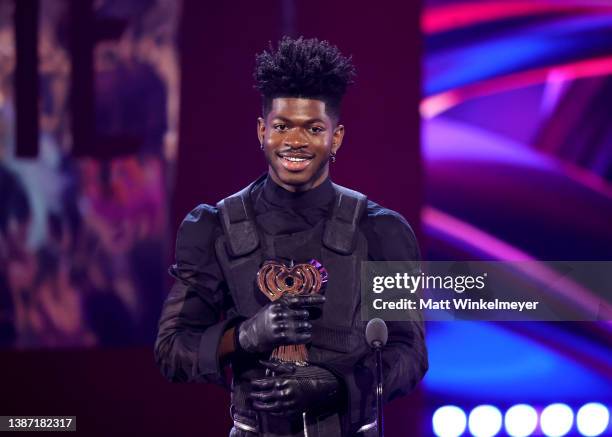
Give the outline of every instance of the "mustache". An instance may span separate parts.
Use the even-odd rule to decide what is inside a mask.
[[[283,157],[287,156],[291,157],[304,158],[313,158],[314,154],[296,151],[291,149],[288,149],[283,151],[277,152],[277,154]]]

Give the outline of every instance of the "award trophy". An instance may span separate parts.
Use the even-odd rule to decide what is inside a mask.
[[[307,263],[294,264],[292,260],[289,266],[277,261],[265,261],[257,274],[257,286],[272,302],[286,294],[295,295],[305,295],[319,293],[322,287],[327,281],[327,272],[319,262],[314,259]],[[271,355],[272,360],[303,366],[308,365],[308,352],[304,344],[300,345],[290,345],[280,346],[274,349]]]
[[[326,271],[317,260],[312,259],[309,263],[295,264],[292,260],[289,266],[277,261],[265,261],[257,274],[257,286],[272,302],[286,294],[295,295],[307,295],[321,292],[321,288],[327,281],[328,276]],[[308,351],[303,343],[299,345],[285,345],[274,348],[269,360],[282,366],[286,363],[290,366],[308,366]],[[304,437],[308,436],[307,414],[305,410],[301,413]],[[274,376],[276,372],[266,369],[266,376]]]

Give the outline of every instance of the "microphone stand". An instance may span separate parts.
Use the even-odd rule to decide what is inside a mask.
[[[382,354],[382,342],[378,341],[374,341],[373,346],[375,351],[376,361],[376,378],[377,382],[376,393],[377,427],[378,433],[378,437],[383,437],[384,433],[382,396],[383,390],[383,377]]]

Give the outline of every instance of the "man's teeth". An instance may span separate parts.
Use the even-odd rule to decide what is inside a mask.
[[[302,162],[308,160],[305,158],[301,158],[285,156],[283,158],[290,161],[295,162]]]

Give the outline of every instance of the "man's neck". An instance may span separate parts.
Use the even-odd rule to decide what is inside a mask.
[[[268,173],[268,177],[276,184],[287,191],[294,193],[299,193],[308,191],[313,189],[321,185],[329,176],[329,171],[326,169],[314,180],[301,185],[294,185],[285,183],[279,179],[277,175],[273,171],[269,169]]]
[[[288,191],[282,186],[278,184],[268,175],[268,176],[263,188],[264,198],[270,203],[280,207],[286,207],[300,209],[304,208],[319,207],[329,204],[332,200],[334,196],[334,190],[330,179],[326,178],[322,183],[313,188],[303,191]]]

